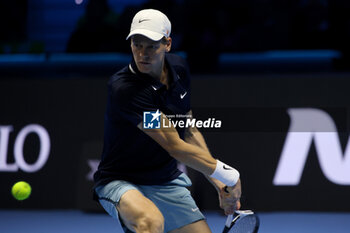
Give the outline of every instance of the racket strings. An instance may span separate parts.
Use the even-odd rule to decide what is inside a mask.
[[[230,233],[256,233],[258,228],[259,222],[258,218],[254,215],[248,215],[238,219],[229,232]]]

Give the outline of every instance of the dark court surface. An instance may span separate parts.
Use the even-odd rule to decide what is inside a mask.
[[[106,214],[96,213],[87,213],[76,210],[0,210],[0,232],[5,233],[72,233],[80,232],[89,233],[98,233],[102,232],[107,233],[123,233],[117,222]],[[318,212],[264,212],[258,213],[261,223],[259,233],[345,233],[349,232],[350,226],[350,213]],[[205,212],[208,223],[213,233],[217,233],[221,232],[225,221],[225,216],[215,212]]]

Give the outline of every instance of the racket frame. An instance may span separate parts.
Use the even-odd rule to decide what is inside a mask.
[[[226,218],[225,226],[223,232],[223,233],[227,233],[235,223],[237,223],[239,220],[240,219],[248,215],[252,215],[255,213],[251,210],[236,210],[234,214],[232,215],[228,215],[227,220]],[[258,223],[257,222],[257,227],[259,227],[259,220],[257,216],[256,215],[257,219]]]

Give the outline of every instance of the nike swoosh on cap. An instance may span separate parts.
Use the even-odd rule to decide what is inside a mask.
[[[137,22],[141,23],[145,21],[150,21],[150,19],[145,19],[141,20],[141,19]]]

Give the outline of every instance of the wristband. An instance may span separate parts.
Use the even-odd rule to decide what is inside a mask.
[[[233,186],[237,183],[240,176],[239,172],[235,169],[230,166],[223,163],[219,160],[217,160],[216,168],[214,172],[209,176],[216,179],[228,186]]]

